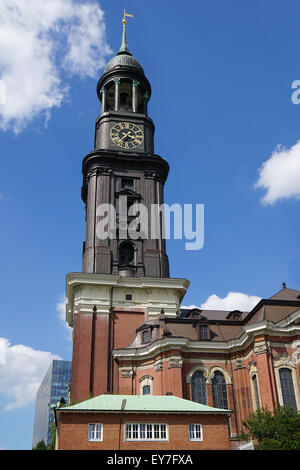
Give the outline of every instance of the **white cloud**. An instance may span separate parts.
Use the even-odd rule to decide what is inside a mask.
[[[255,188],[262,188],[266,190],[266,193],[261,200],[262,205],[273,204],[279,200],[290,198],[300,199],[300,140],[295,145],[288,149],[277,146],[271,157],[266,161],[263,164],[259,171],[259,178],[255,185]]]
[[[56,307],[56,311],[58,315],[59,320],[61,321],[66,329],[67,333],[67,336],[68,340],[72,340],[72,329],[68,324],[66,321],[66,309],[67,299],[64,295],[60,298],[62,299],[57,303]]]
[[[243,293],[237,292],[229,292],[226,297],[222,298],[214,294],[208,297],[208,299],[198,307],[194,305],[182,306],[182,308],[196,308],[210,310],[223,310],[228,311],[237,310],[246,311],[251,311],[254,307],[261,299],[260,297],[249,295]]]
[[[11,401],[7,404],[0,404],[1,408],[8,411],[25,406],[36,399],[36,393],[53,359],[61,359],[58,355],[54,355],[49,352],[36,350],[30,347],[21,344],[17,345],[12,345],[8,339],[4,338],[0,338],[1,349],[4,350],[4,354],[5,360],[0,363],[0,390],[1,398],[5,396],[9,397]]]
[[[0,79],[5,91],[5,104],[0,104],[0,129],[5,130],[12,129],[17,133],[21,131],[37,116],[43,115],[45,119],[49,119],[52,108],[61,106],[68,93],[69,86],[65,79],[64,70],[70,75],[77,74],[80,78],[91,77],[96,78],[98,70],[104,65],[106,57],[112,52],[106,41],[106,32],[104,18],[104,13],[99,4],[91,0],[86,2],[73,0],[1,0],[0,7]]]

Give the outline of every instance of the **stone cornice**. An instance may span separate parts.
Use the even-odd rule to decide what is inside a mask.
[[[73,326],[73,318],[80,310],[80,314],[91,313],[95,304],[97,308],[97,314],[104,314],[108,315],[112,308],[119,308],[126,309],[134,311],[137,307],[152,317],[159,315],[162,308],[169,316],[177,317],[180,308],[180,304],[189,286],[189,281],[185,279],[173,278],[128,277],[113,275],[86,273],[71,273],[66,275],[66,295],[68,302],[66,309],[66,317],[70,326]],[[125,298],[126,290],[130,290],[133,298],[131,302],[127,302]]]
[[[249,325],[240,338],[234,339],[227,342],[217,342],[197,341],[182,337],[170,337],[158,339],[149,345],[141,348],[131,348],[115,349],[113,352],[113,357],[119,360],[142,360],[149,359],[162,352],[173,349],[177,349],[183,352],[228,353],[232,353],[246,349],[254,340],[256,336],[266,335],[279,336],[289,336],[300,335],[300,326],[295,325],[287,328],[278,328],[271,322],[267,321],[263,321],[256,324]]]
[[[168,288],[180,290],[184,294],[188,288],[190,283],[187,279],[175,278],[161,278],[141,277],[135,278],[112,275],[85,273],[71,273],[66,275],[66,295],[70,294],[73,287],[77,285],[103,285],[112,287],[143,288]]]

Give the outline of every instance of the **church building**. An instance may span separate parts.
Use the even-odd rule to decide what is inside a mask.
[[[151,207],[164,204],[164,188],[170,167],[164,158],[154,153],[154,124],[148,114],[151,87],[141,65],[129,50],[126,38],[126,16],[124,16],[122,42],[119,52],[107,64],[97,86],[97,94],[101,104],[101,113],[95,121],[94,151],[85,156],[82,163],[83,183],[81,190],[86,216],[86,237],[83,247],[82,272],[66,275],[67,322],[73,329],[73,353],[70,397],[72,405],[55,409],[58,449],[237,449],[243,422],[251,412],[265,405],[272,411],[277,404],[290,406],[300,411],[300,292],[285,286],[270,298],[261,300],[250,312],[185,309],[180,306],[189,285],[187,278],[170,278],[169,263],[163,231],[163,213],[156,218],[156,238],[146,237],[142,230],[132,237],[126,228],[137,220],[133,208],[142,205],[147,208],[150,220]],[[100,227],[104,214],[101,210],[110,206],[115,208],[115,220],[109,226],[113,236],[99,237]]]

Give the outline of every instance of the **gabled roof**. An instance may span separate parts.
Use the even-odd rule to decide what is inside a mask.
[[[299,301],[300,299],[300,291],[285,287],[271,297],[270,298],[270,299],[275,300],[284,300]]]
[[[126,413],[137,413],[141,412],[152,413],[193,413],[216,414],[224,414],[231,413],[231,411],[212,407],[174,396],[146,395],[116,395],[104,394],[70,406],[58,408],[55,411],[86,412],[120,412],[122,406],[123,400],[127,400],[123,411]]]

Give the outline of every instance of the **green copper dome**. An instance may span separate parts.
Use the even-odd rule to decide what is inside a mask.
[[[104,73],[107,73],[116,68],[127,68],[134,69],[140,73],[144,75],[144,71],[141,65],[132,55],[129,51],[127,43],[126,34],[126,30],[124,26],[123,31],[121,46],[117,55],[110,60],[107,64],[104,70]]]
[[[119,53],[109,61],[106,66],[104,70],[104,74],[109,72],[116,68],[127,68],[134,69],[140,73],[140,74],[144,74],[144,71],[140,63],[130,54],[126,53],[123,53],[119,54]]]

